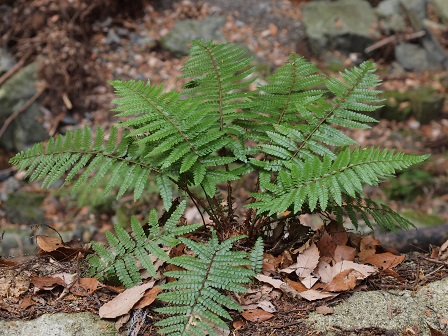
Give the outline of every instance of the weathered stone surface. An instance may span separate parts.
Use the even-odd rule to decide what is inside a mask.
[[[440,17],[445,24],[448,24],[448,1],[446,0],[431,0],[432,3],[435,9],[435,13]]]
[[[9,54],[5,48],[0,48],[0,75],[1,75],[11,69],[16,63],[15,59]]]
[[[33,103],[27,110],[17,116],[9,125],[5,132],[0,139],[0,145],[10,151],[21,151],[28,148],[37,142],[43,141],[48,138],[48,133],[42,124],[43,117],[42,113],[39,109],[38,103]],[[21,108],[29,99],[35,95],[37,91],[35,85],[34,75],[37,70],[39,65],[36,63],[32,63],[19,71],[4,83],[0,89],[0,120],[5,120],[17,110]]]
[[[4,205],[4,210],[8,218],[11,223],[22,224],[41,224],[45,221],[43,212],[40,208],[42,204],[45,197],[44,195],[33,193],[29,193],[25,191],[21,191],[9,195]]]
[[[340,0],[332,2],[310,2],[303,6],[303,19],[309,40],[311,49],[315,53],[320,54],[329,49],[337,49],[344,52],[363,52],[366,47],[376,39],[378,33],[373,28],[377,22],[377,18],[374,11],[368,2],[364,0]]]
[[[401,43],[395,46],[395,55],[397,60],[406,70],[415,71],[421,71],[425,70],[434,69],[435,65],[430,63],[427,56],[427,51],[423,48],[418,45],[409,43]]]
[[[189,51],[189,43],[191,40],[202,39],[206,41],[214,40],[212,41],[223,42],[225,39],[220,29],[225,23],[225,18],[221,17],[209,17],[203,20],[193,20],[189,19],[176,22],[171,32],[164,36],[161,40],[162,46],[174,54],[180,56],[187,55]]]
[[[113,323],[102,320],[96,315],[86,312],[82,313],[72,314],[61,313],[49,315],[43,315],[35,320],[25,321],[0,321],[0,335],[17,336],[41,335],[56,336],[109,336],[118,335],[118,333],[114,328]]]
[[[399,32],[405,29],[406,25],[405,17],[403,17],[400,2],[400,0],[385,0],[380,3],[376,9],[376,12],[380,19],[380,24],[382,29],[389,33]]]
[[[340,336],[341,330],[372,327],[383,328],[389,331],[396,331],[398,335],[407,327],[418,326],[425,336],[430,336],[426,322],[437,329],[441,328],[439,318],[448,315],[448,278],[429,284],[416,292],[408,291],[378,291],[356,292],[344,302],[334,307],[334,314],[324,316],[316,313],[311,313],[305,323],[312,325],[314,329],[318,330],[329,336],[334,335],[336,330]],[[356,335],[356,332],[347,331],[344,335]]]

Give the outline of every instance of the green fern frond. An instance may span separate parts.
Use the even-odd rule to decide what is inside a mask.
[[[415,226],[411,222],[393,210],[388,206],[384,204],[379,204],[372,200],[366,197],[361,197],[355,198],[349,197],[345,197],[342,206],[336,206],[331,210],[336,214],[338,222],[342,223],[344,214],[348,216],[352,224],[358,229],[359,223],[359,218],[370,228],[373,230],[376,223],[381,229],[395,231],[400,228],[405,229]]]
[[[266,190],[266,194],[258,201],[249,206],[271,214],[283,212],[292,206],[294,213],[300,212],[303,204],[307,204],[310,210],[314,211],[318,206],[324,212],[330,199],[341,207],[343,194],[353,197],[362,192],[363,184],[378,185],[380,179],[391,176],[397,171],[421,162],[426,159],[426,155],[421,156],[409,155],[402,153],[370,147],[362,150],[358,148],[351,152],[349,148],[339,153],[333,161],[326,155],[322,161],[316,156],[305,159],[302,166],[298,166],[292,162],[285,164],[286,168],[279,173],[274,184],[269,182],[261,186]],[[259,194],[252,195],[259,198]]]
[[[134,190],[134,200],[140,198],[148,182],[149,176],[155,172],[154,168],[142,159],[137,153],[132,139],[126,136],[126,131],[121,140],[118,139],[118,130],[112,127],[110,139],[104,144],[104,132],[97,127],[95,140],[90,129],[86,127],[73,132],[69,132],[64,136],[60,136],[55,139],[51,139],[46,145],[38,144],[27,150],[17,154],[9,161],[13,164],[17,165],[20,170],[26,170],[32,181],[43,181],[42,187],[49,187],[61,178],[65,180],[64,185],[77,177],[72,189],[77,191],[81,186],[90,189],[102,179],[108,179],[109,181],[105,188],[105,193],[110,192],[115,186],[119,186],[117,198],[121,197],[126,191]]]
[[[264,250],[263,239],[260,237],[258,237],[254,246],[250,254],[251,268],[251,269],[255,274],[259,274],[262,270],[263,262],[263,256]]]
[[[194,224],[179,226],[177,225],[181,216],[184,211],[186,206],[186,202],[181,202],[174,212],[170,215],[164,227],[160,228],[155,210],[151,211],[148,222],[149,228],[149,234],[145,233],[141,224],[135,217],[131,218],[132,235],[118,225],[115,226],[115,235],[108,231],[106,232],[106,236],[109,246],[107,247],[92,241],[92,247],[96,254],[89,255],[87,259],[90,264],[90,274],[102,280],[104,272],[108,277],[117,278],[127,289],[142,281],[136,263],[137,261],[146,269],[150,276],[155,277],[156,273],[151,257],[167,261],[169,258],[168,254],[158,245],[174,247],[180,243],[179,236],[192,232],[203,224]]]
[[[195,253],[195,257],[186,255],[173,258],[168,262],[186,270],[182,271],[170,271],[165,273],[166,276],[173,277],[178,280],[160,286],[161,288],[170,291],[159,294],[158,298],[174,305],[156,309],[158,312],[173,315],[155,324],[164,328],[158,332],[168,335],[211,335],[215,334],[210,324],[228,329],[226,325],[221,318],[231,319],[230,315],[223,307],[236,310],[241,310],[240,306],[220,292],[227,290],[235,292],[245,292],[246,288],[242,284],[250,282],[251,278],[255,275],[254,271],[245,267],[252,264],[246,252],[231,251],[233,243],[243,238],[244,236],[235,237],[219,243],[216,232],[212,229],[212,236],[207,245],[184,238],[179,239]],[[258,255],[262,248],[258,242],[257,254],[254,258],[259,259]]]

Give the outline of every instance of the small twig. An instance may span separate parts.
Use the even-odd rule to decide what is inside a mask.
[[[386,45],[390,43],[394,43],[401,40],[407,41],[415,39],[420,38],[426,35],[426,32],[422,30],[414,33],[405,34],[403,35],[399,34],[395,34],[387,37],[365,48],[365,53],[369,53]]]
[[[423,259],[430,262],[446,266],[448,266],[448,263],[440,260],[437,260],[425,257],[420,257]]]
[[[27,110],[42,94],[45,90],[45,86],[44,88],[39,89],[39,91],[32,97],[20,108],[10,115],[5,121],[1,129],[0,130],[0,137],[3,137],[2,136],[11,122],[20,114]]]

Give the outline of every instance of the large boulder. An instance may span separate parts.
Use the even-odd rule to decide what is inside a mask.
[[[34,320],[26,321],[0,321],[0,335],[17,336],[39,335],[58,336],[89,336],[93,335],[100,336],[107,336],[119,335],[115,329],[113,323],[102,320],[96,315],[86,312],[83,313],[71,314],[62,313],[54,314],[46,314]]]
[[[376,40],[378,34],[374,28],[377,24],[377,18],[374,11],[369,2],[362,0],[340,0],[332,2],[326,2],[320,1],[307,3],[303,7],[303,22],[305,26],[309,40],[311,49],[316,54],[322,54],[329,49],[336,49],[343,52],[363,52],[365,48]]]
[[[47,139],[49,135],[43,124],[43,114],[39,108],[39,103],[35,102],[25,111],[17,116],[8,126],[0,139],[0,145],[9,151],[21,151],[27,149],[36,143]],[[39,67],[39,63],[32,63],[17,72],[0,87],[0,118],[1,124],[16,111],[21,108],[28,100],[36,94],[37,90],[35,86],[35,73]]]
[[[205,41],[209,41],[211,40],[219,42],[223,42],[225,39],[220,29],[221,29],[225,22],[225,17],[209,17],[203,20],[195,20],[189,19],[177,21],[171,31],[161,39],[161,45],[166,49],[178,56],[188,55],[189,51],[189,42],[192,40],[201,39]]]

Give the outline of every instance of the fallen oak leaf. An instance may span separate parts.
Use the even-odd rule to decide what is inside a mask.
[[[325,291],[336,292],[346,291],[352,289],[357,286],[357,280],[366,278],[363,275],[363,274],[353,269],[348,269],[350,270],[345,270],[334,276],[332,280],[325,287]]]
[[[280,270],[282,272],[290,274],[290,273],[294,272],[300,277],[304,278],[310,276],[311,274],[317,266],[320,258],[319,250],[315,244],[311,242],[311,245],[300,254],[297,257],[297,262],[284,269]]]
[[[337,296],[338,294],[327,292],[322,292],[312,289],[299,293],[300,297],[301,297],[309,301],[313,301],[323,299]]]
[[[157,286],[155,287],[152,288],[152,289],[145,293],[143,297],[135,304],[133,308],[134,310],[143,308],[148,306],[154,302],[158,294],[163,290],[159,289],[161,288]]]
[[[142,298],[146,291],[154,286],[155,281],[154,281],[138,286],[127,289],[123,292],[110,301],[101,306],[99,310],[99,316],[102,318],[114,318],[128,313],[137,302]]]
[[[42,290],[50,290],[54,288],[59,285],[63,286],[67,286],[66,282],[59,277],[48,277],[33,276],[30,280],[31,282],[37,289]]]
[[[253,310],[248,310],[242,313],[242,316],[247,320],[253,322],[261,322],[266,321],[272,318],[274,315],[261,309],[255,309]]]
[[[359,260],[363,262],[368,256],[373,255],[376,253],[377,246],[381,245],[379,240],[375,238],[373,234],[369,234],[371,235],[366,236],[361,239],[360,246],[360,251],[358,254]]]
[[[256,277],[256,279],[262,282],[267,283],[274,287],[275,288],[279,289],[284,283],[283,281],[276,279],[273,278],[262,274],[258,274]]]
[[[378,267],[382,269],[388,269],[396,267],[399,264],[405,259],[405,255],[395,255],[389,252],[384,252],[386,253],[375,254],[367,256],[364,260],[364,262],[371,264]]]
[[[88,296],[93,294],[98,288],[102,286],[100,282],[95,278],[82,278],[75,282],[75,284],[71,287],[70,292],[73,294],[80,296]]]
[[[356,253],[356,249],[352,247],[345,245],[337,245],[334,252],[334,258],[335,262],[344,261],[354,261],[355,259]]]

